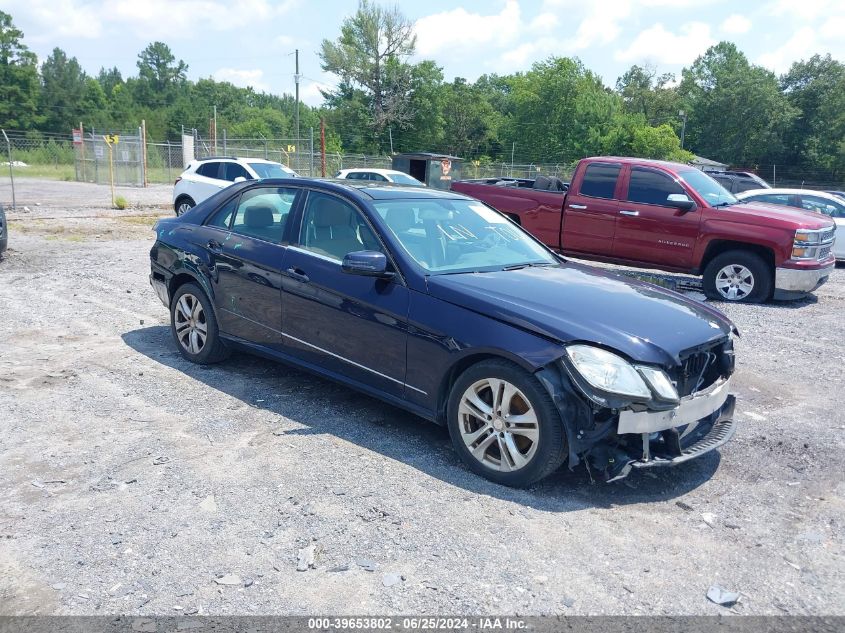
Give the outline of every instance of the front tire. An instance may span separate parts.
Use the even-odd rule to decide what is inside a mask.
[[[773,274],[770,265],[757,253],[740,250],[733,250],[717,255],[705,268],[703,279],[704,294],[710,299],[740,303],[761,303],[766,301],[772,296],[773,282]]]
[[[218,327],[211,303],[203,290],[195,284],[189,282],[179,287],[172,298],[170,307],[171,317],[171,334],[182,356],[193,363],[202,364],[211,364],[224,360],[228,355],[228,350],[220,338]]]
[[[476,473],[496,483],[516,487],[526,487],[547,476],[559,468],[566,458],[566,436],[560,415],[549,394],[535,377],[513,363],[503,360],[487,360],[470,367],[458,379],[452,387],[447,408],[448,426],[454,447],[467,466]]]
[[[180,196],[176,201],[174,205],[174,209],[177,217],[178,217],[189,211],[193,208],[196,204],[194,200],[188,196]]]

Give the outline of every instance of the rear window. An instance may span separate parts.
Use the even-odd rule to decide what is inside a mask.
[[[598,198],[613,199],[615,196],[615,190],[616,184],[621,168],[619,165],[609,165],[593,163],[587,166],[580,190],[581,195]]]
[[[205,177],[214,178],[218,178],[219,167],[220,163],[215,161],[213,162],[206,162],[199,166],[197,170],[197,174]]]
[[[634,167],[631,172],[627,199],[632,202],[666,206],[669,194],[685,194],[683,188],[667,175],[656,171]]]

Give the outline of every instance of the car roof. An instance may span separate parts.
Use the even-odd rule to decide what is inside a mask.
[[[468,196],[455,192],[416,186],[407,186],[369,181],[351,181],[344,179],[315,178],[302,177],[298,178],[274,178],[257,181],[252,180],[230,186],[245,188],[250,185],[269,186],[294,185],[298,187],[309,186],[327,191],[353,193],[371,200],[400,199],[448,199],[475,200]]]
[[[408,175],[400,171],[391,169],[375,168],[349,168],[340,170],[340,173],[351,173],[370,172],[385,175],[399,174]]]
[[[841,199],[837,196],[828,192],[808,189],[786,188],[778,188],[764,189],[757,189],[749,190],[735,194],[735,196],[741,199],[753,195],[816,195],[820,197],[841,203]]]
[[[634,166],[650,166],[659,167],[673,171],[685,171],[696,170],[697,168],[693,166],[674,162],[650,159],[631,157],[605,156],[596,156],[583,159],[583,160],[593,162],[610,162],[633,165]]]

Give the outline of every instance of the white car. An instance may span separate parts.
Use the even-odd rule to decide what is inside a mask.
[[[297,173],[281,163],[255,158],[211,157],[191,161],[186,169],[175,181],[173,197],[174,211],[179,216],[220,190],[234,183],[243,180],[298,177]]]
[[[354,168],[352,169],[342,169],[335,174],[335,178],[342,179],[387,182],[401,185],[412,186],[425,186],[425,184],[405,173],[396,170],[369,168]]]
[[[837,261],[845,261],[845,216],[845,199],[827,192],[804,189],[778,188],[760,189],[744,191],[734,195],[740,200],[762,202],[770,204],[794,207],[808,211],[822,213],[833,219],[836,225],[836,237],[832,250]]]

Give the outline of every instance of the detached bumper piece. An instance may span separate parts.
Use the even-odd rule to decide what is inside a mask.
[[[684,427],[669,428],[659,432],[641,434],[642,454],[639,458],[614,459],[613,467],[605,471],[609,482],[624,478],[634,469],[673,466],[686,462],[716,449],[728,442],[734,435],[737,424],[734,420],[735,399],[734,395],[728,395],[719,409],[713,411],[710,415]],[[637,435],[628,435],[630,439]],[[633,451],[629,448],[628,455]]]

